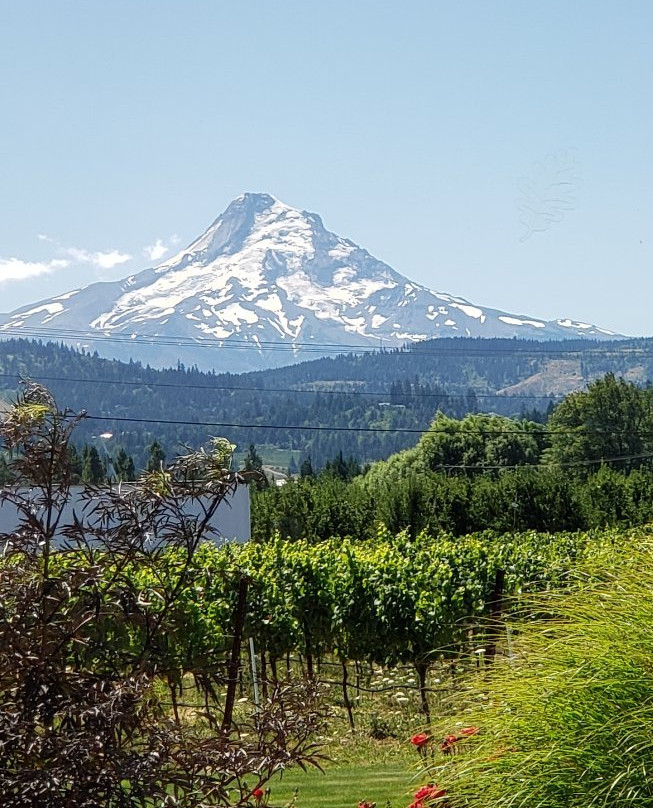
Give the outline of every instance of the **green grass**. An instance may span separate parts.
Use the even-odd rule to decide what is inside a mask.
[[[256,444],[256,449],[266,466],[279,467],[287,470],[292,458],[299,464],[301,454],[300,450],[283,449],[272,444]],[[234,455],[234,465],[237,469],[243,462],[248,450],[248,445],[239,445]]]
[[[324,774],[317,770],[302,771],[293,769],[284,774],[282,778],[273,780],[271,784],[270,804],[285,805],[292,799],[296,789],[298,794],[295,808],[356,808],[359,801],[366,799],[377,803],[377,808],[384,808],[388,800],[394,808],[403,808],[412,800],[413,782],[418,770],[411,770],[410,765],[376,763],[370,764],[361,763],[326,767]]]

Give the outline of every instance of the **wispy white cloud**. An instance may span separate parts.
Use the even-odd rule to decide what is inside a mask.
[[[144,247],[143,252],[148,259],[155,261],[159,259],[168,252],[170,248],[164,244],[163,240],[159,238],[152,244]]]
[[[102,270],[109,270],[132,259],[133,256],[115,249],[103,251],[93,251],[78,247],[62,245],[59,241],[41,233],[36,236],[39,240],[53,245],[57,248],[57,252],[71,260],[75,263],[90,265]]]
[[[174,247],[176,247],[180,242],[180,238],[177,234],[173,234],[167,241],[158,237],[153,244],[144,247],[143,254],[150,260],[155,261],[160,259]]]
[[[117,250],[99,251],[92,252],[82,248],[74,247],[67,247],[63,249],[64,254],[68,256],[78,263],[88,264],[103,270],[109,270],[132,259],[131,255]]]
[[[56,258],[33,261],[12,257],[8,258],[0,257],[0,283],[23,280],[51,274],[59,270],[78,265],[85,265],[93,267],[100,272],[99,277],[115,268],[132,260],[134,256],[118,249],[98,250],[94,251],[81,247],[65,245],[46,234],[38,233],[37,240],[53,246]],[[179,243],[179,238],[176,234],[165,240],[159,238],[143,249],[143,254],[153,261],[157,261]]]
[[[63,259],[55,259],[48,261],[26,261],[16,258],[4,258],[0,257],[0,283],[11,281],[18,281],[49,274],[65,268],[69,266],[70,261]]]

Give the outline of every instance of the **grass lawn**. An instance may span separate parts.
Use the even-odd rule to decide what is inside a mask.
[[[416,769],[411,769],[409,765],[397,763],[389,764],[383,763],[337,765],[326,768],[324,774],[317,770],[302,771],[292,770],[284,774],[281,779],[276,779],[271,782],[270,804],[284,805],[292,799],[296,790],[298,794],[296,808],[356,808],[359,801],[366,799],[377,803],[377,808],[385,808],[387,800],[391,802],[393,808],[403,808],[412,800],[412,793],[417,787],[413,780],[416,774]]]

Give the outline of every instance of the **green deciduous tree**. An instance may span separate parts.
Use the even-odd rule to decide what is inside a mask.
[[[544,442],[542,424],[487,414],[473,414],[458,420],[439,412],[420,440],[418,447],[426,468],[433,470],[441,468],[469,467],[473,468],[500,467],[535,464],[539,462]]]
[[[640,465],[648,459],[640,456],[653,452],[653,389],[642,389],[610,373],[588,385],[588,390],[570,394],[556,407],[549,421],[551,445],[547,455],[554,463],[587,464],[610,458],[633,458],[622,461],[625,467]]]

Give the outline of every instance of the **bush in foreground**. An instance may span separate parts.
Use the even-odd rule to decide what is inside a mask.
[[[129,492],[89,489],[80,512],[67,516],[71,482],[69,440],[79,417],[59,410],[47,390],[31,384],[0,427],[5,448],[13,454],[10,469],[15,485],[1,491],[0,502],[14,507],[19,519],[15,530],[0,536],[3,558],[0,568],[0,799],[3,808],[153,808],[164,805],[197,808],[261,805],[267,780],[290,765],[317,764],[319,756],[311,738],[322,722],[314,686],[278,685],[255,715],[234,728],[233,711],[239,669],[239,644],[234,640],[226,677],[220,681],[228,693],[222,704],[213,679],[205,688],[205,704],[188,715],[170,714],[157,686],[178,670],[171,640],[179,631],[179,613],[193,581],[193,561],[202,540],[211,533],[211,514],[237,482],[220,452],[187,454],[164,470],[146,473]],[[241,596],[231,632],[240,637],[245,603]],[[150,582],[146,588],[132,572],[135,568]]]

